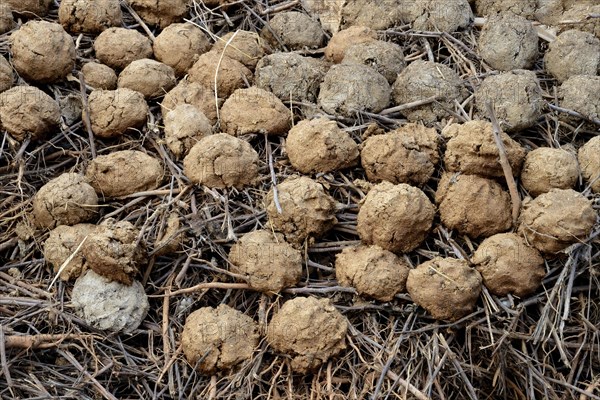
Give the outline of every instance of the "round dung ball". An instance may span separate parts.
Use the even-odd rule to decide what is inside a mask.
[[[92,224],[83,223],[70,226],[64,225],[60,225],[53,229],[50,233],[44,244],[43,254],[46,262],[52,266],[55,274],[60,273],[59,278],[65,281],[76,279],[89,268],[83,256],[80,245],[86,240],[89,235],[96,231],[97,226]],[[65,266],[60,270],[63,265],[73,254],[73,256]]]
[[[0,125],[18,141],[22,141],[30,135],[32,140],[38,140],[43,138],[46,134],[59,127],[61,114],[59,104],[51,97],[36,87],[28,86],[17,86],[0,93]]]
[[[567,109],[572,110],[582,115],[586,118],[591,118],[600,119],[600,76],[575,75],[566,80],[559,88],[559,98],[562,100],[560,106]],[[582,120],[567,114],[561,114],[560,117],[569,121],[574,120],[579,123]]]
[[[325,35],[320,23],[305,13],[296,11],[288,11],[275,14],[269,22],[268,27],[263,28],[261,35],[272,47],[277,48],[280,44],[291,50],[313,49],[321,47],[325,37]]]
[[[488,16],[505,12],[511,12],[517,15],[527,18],[532,17],[537,8],[537,0],[475,0],[474,4],[474,8],[478,16]]]
[[[563,82],[573,75],[597,75],[600,67],[600,40],[592,34],[574,29],[563,32],[558,35],[557,40],[549,44],[549,48],[545,55],[544,61],[546,70],[560,82]]]
[[[265,55],[266,50],[263,41],[257,33],[243,30],[236,30],[238,31],[228,33],[217,39],[211,50],[218,54],[222,54],[241,63],[249,69],[253,71],[257,64]]]
[[[215,97],[212,89],[201,84],[182,79],[172,90],[167,93],[161,103],[161,112],[164,118],[170,111],[175,109],[177,105],[184,104],[189,104],[196,107],[205,114],[212,124],[217,123],[217,109],[215,103]]]
[[[453,32],[467,27],[473,22],[473,16],[471,8],[467,0],[421,0],[417,1],[411,0],[402,0],[400,5],[401,9],[400,14],[401,18],[404,22],[411,23],[413,29],[423,31],[430,31]]]
[[[131,6],[147,24],[161,28],[165,28],[174,23],[181,21],[187,12],[187,7],[191,4],[191,0],[130,0],[129,2]]]
[[[212,134],[212,126],[209,119],[205,115],[205,114],[196,107],[190,104],[180,104],[175,107],[175,109],[167,113],[164,122],[165,141],[167,146],[178,159],[186,156],[191,148],[203,138]]]
[[[192,82],[196,82],[210,88],[215,88],[215,74],[216,76],[216,85],[217,93],[220,98],[227,98],[237,89],[245,87],[247,82],[252,83],[253,75],[251,71],[240,62],[227,56],[215,51],[210,51],[201,55],[188,72],[188,79]]]
[[[563,149],[540,147],[528,153],[525,159],[521,176],[521,182],[524,188],[534,197],[547,192],[553,189],[572,189],[577,183],[579,176],[579,169],[577,159],[575,155],[568,151]]]
[[[14,76],[12,67],[8,61],[0,54],[0,93],[5,91],[9,89],[13,86],[14,80]]]
[[[202,53],[209,51],[211,46],[209,40],[201,29],[190,23],[173,23],[165,28],[155,39],[153,43],[153,51],[156,59],[161,62],[172,67],[177,77],[183,77]]]
[[[42,17],[48,14],[50,6],[53,2],[52,0],[3,0],[3,4],[10,8],[13,13],[21,14],[27,18]]]
[[[373,68],[387,79],[388,83],[393,84],[397,78],[399,73],[406,67],[403,52],[401,47],[394,43],[378,40],[350,45],[346,51],[342,63],[344,64],[353,63],[366,65]]]
[[[122,70],[133,61],[146,58],[151,58],[153,54],[152,41],[136,30],[117,27],[112,27],[100,33],[94,42],[93,46],[95,51],[96,57],[101,63],[105,64],[114,69]]]
[[[122,14],[119,2],[118,0],[94,0],[93,2],[82,0],[62,0],[59,7],[58,16],[60,24],[68,31],[72,33],[99,33],[110,27],[122,26]]]
[[[578,152],[578,160],[582,175],[586,182],[591,188],[594,193],[600,193],[600,136],[595,136],[583,145]]]
[[[346,51],[351,45],[366,42],[377,40],[377,33],[373,30],[365,26],[353,26],[335,33],[329,41],[325,49],[325,59],[332,62],[337,63],[342,62]]]
[[[126,88],[119,88],[115,90],[93,90],[88,97],[88,104],[89,116],[92,130],[95,135],[102,138],[111,138],[120,136],[130,129],[140,129],[146,124],[149,112],[149,108],[142,93]]]
[[[117,89],[117,76],[114,70],[106,65],[94,62],[89,62],[84,64],[81,70],[85,80],[85,83],[95,89],[112,90]]]
[[[149,59],[140,59],[132,62],[119,74],[118,83],[118,88],[127,88],[139,92],[147,99],[151,99],[163,96],[176,86],[176,79],[173,68],[167,65],[157,61]]]

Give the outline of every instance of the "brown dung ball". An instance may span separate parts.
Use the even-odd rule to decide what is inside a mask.
[[[242,362],[250,360],[258,346],[259,340],[258,326],[252,318],[224,304],[220,304],[217,308],[205,307],[196,310],[187,317],[181,336],[181,345],[185,356],[189,364],[205,375],[213,374],[220,370],[229,370]]]
[[[591,185],[591,188],[594,193],[600,193],[600,136],[596,136],[583,145],[578,152],[578,160],[582,175],[588,185]]]
[[[83,0],[62,0],[59,7],[58,16],[60,24],[68,31],[72,33],[99,33],[110,27],[122,26],[122,14],[119,2],[118,0],[96,0],[92,2]]]
[[[336,3],[341,5],[341,10],[336,12],[334,16],[325,16],[325,18],[331,18],[344,29],[353,26],[367,26],[375,30],[385,30],[392,27],[401,25],[401,21],[402,11],[405,7],[401,0],[388,0],[384,1],[374,0],[333,1],[327,0],[320,0],[326,4],[332,2],[335,9]],[[320,18],[323,24],[323,17]],[[321,8],[325,7],[321,4]]]
[[[0,7],[0,34],[3,34],[12,30],[16,25],[13,15],[12,11],[9,5],[2,4]]]
[[[321,236],[332,228],[337,222],[335,215],[335,201],[325,190],[321,184],[305,176],[292,176],[277,185],[277,202],[272,188],[266,196],[266,210],[270,226],[275,230],[284,234],[287,241],[295,245],[300,245],[307,239]],[[281,208],[278,210],[278,203]]]
[[[161,256],[172,254],[180,250],[182,246],[186,241],[186,236],[184,230],[182,232],[181,221],[177,213],[173,212],[168,216],[165,228],[157,237],[154,246],[154,255]]]
[[[46,262],[52,266],[54,274],[60,273],[59,278],[65,281],[76,279],[88,269],[87,264],[83,256],[80,245],[91,234],[96,231],[97,226],[92,224],[77,224],[72,226],[62,225],[58,226],[51,231],[49,237],[45,242],[43,251]],[[74,255],[60,272],[62,266],[74,253]]]
[[[67,75],[71,73],[75,65],[76,50],[74,40],[59,24],[42,21],[30,21],[20,27],[16,32],[12,33],[9,39],[11,44],[12,62],[15,69],[24,79],[38,83],[54,83],[65,79]]]
[[[136,30],[117,27],[113,27],[102,32],[96,39],[93,46],[95,51],[96,56],[101,63],[105,64],[114,69],[122,70],[133,61],[146,58],[151,58],[153,54],[152,43],[149,39]]]
[[[18,141],[22,141],[30,135],[32,140],[37,140],[41,139],[48,133],[59,127],[61,114],[59,104],[51,97],[36,87],[26,86],[16,86],[4,92],[0,93],[0,123],[2,127]]]
[[[185,75],[200,55],[210,50],[210,42],[202,30],[196,26],[190,23],[175,23],[166,27],[155,39],[153,45],[154,54],[157,60],[173,68],[177,77],[181,77]]]
[[[221,127],[223,131],[235,136],[250,134],[282,135],[286,133],[291,126],[291,112],[274,94],[258,87],[252,87],[245,89],[237,89],[224,103],[221,109]]]
[[[467,315],[473,311],[482,289],[482,276],[474,269],[469,267],[468,261],[450,258],[437,257],[419,265],[414,269],[410,270],[406,284],[408,292],[414,302],[423,308],[436,319],[442,320],[455,321]]]
[[[597,75],[600,67],[600,40],[591,33],[579,31],[574,29],[566,31],[557,36],[557,40],[549,44],[549,49],[546,53],[544,60],[546,70],[560,82],[562,82],[575,75]]]
[[[117,76],[114,70],[106,65],[94,62],[89,62],[84,64],[81,70],[85,80],[85,83],[95,89],[112,90],[117,89]]]
[[[0,93],[1,93],[11,88],[14,82],[14,76],[12,67],[9,63],[4,56],[0,55]]]
[[[285,146],[286,152],[293,167],[304,174],[315,173],[324,173],[350,167],[356,165],[359,155],[358,147],[350,135],[338,127],[336,122],[323,118],[300,121],[289,131]]]
[[[269,230],[257,230],[244,235],[239,242],[233,245],[228,256],[232,264],[230,271],[242,275],[251,287],[262,292],[271,293],[277,293],[285,288],[294,286],[299,282],[302,275],[302,253],[286,242],[283,235]]]
[[[569,78],[562,84],[559,90],[559,96],[562,100],[560,106],[564,108],[578,112],[587,118],[593,118],[600,119],[600,76],[595,76],[577,75]],[[569,121],[573,120],[580,121],[580,119],[571,116],[567,114],[561,114],[560,117]]]
[[[220,38],[218,38],[211,49],[219,55],[223,53],[226,56],[238,61],[251,70],[254,70],[257,64],[265,55],[266,50],[261,38],[257,33],[243,30],[239,30],[232,32],[226,34]]]
[[[185,176],[194,183],[204,185],[211,188],[222,188],[233,187],[240,188],[254,184],[258,176],[258,168],[259,156],[249,143],[243,140],[224,133],[220,133],[205,137],[192,147],[188,154],[184,159],[183,163]]]
[[[161,110],[163,117],[171,111],[175,109],[177,105],[184,104],[189,104],[196,107],[205,114],[212,124],[217,123],[217,109],[215,103],[215,97],[212,89],[201,84],[185,80],[181,80],[177,86],[167,93],[161,103]]]
[[[164,127],[166,145],[178,159],[187,155],[191,148],[203,138],[212,134],[212,126],[209,120],[204,113],[194,106],[189,104],[181,104],[177,106],[164,117]]]
[[[467,92],[458,74],[445,65],[428,61],[417,60],[409,64],[398,76],[392,87],[392,96],[396,104],[401,105],[434,97],[436,98],[435,102],[412,108],[402,112],[410,121],[428,123],[433,123],[439,118],[443,118],[450,115],[447,110],[453,110],[455,101],[462,102],[467,96]]]
[[[95,90],[90,93],[88,100],[89,116],[93,133],[97,136],[103,138],[111,138],[120,136],[130,129],[141,129],[146,124],[149,112],[149,108],[142,93],[126,88],[120,88],[115,90]]]
[[[575,0],[570,4],[564,4],[565,9],[563,13],[558,16],[559,20],[555,22],[559,32],[572,29],[576,29],[594,34],[596,37],[600,38],[600,23],[597,18],[591,16],[600,14],[600,3],[596,0]],[[571,23],[560,23],[564,21],[568,21]]]
[[[105,197],[115,197],[124,196],[138,192],[146,191],[155,189],[159,186],[164,174],[163,168],[159,160],[143,152],[134,150],[124,150],[97,157],[91,161],[86,170],[86,176],[98,194]]]
[[[361,154],[361,162],[370,182],[388,181],[394,184],[406,183],[418,186],[425,184],[432,176],[439,161],[439,149],[440,137],[434,128],[428,128],[416,123],[410,123],[386,134],[370,136],[363,143]]]
[[[517,69],[528,69],[532,67],[538,56],[538,37],[532,22],[523,17],[510,12],[506,12],[490,16],[484,25],[481,32],[478,43],[479,53],[485,62],[495,69],[503,71],[509,71]]]
[[[313,49],[321,47],[325,37],[323,30],[320,23],[303,12],[293,11],[288,11],[275,14],[269,22],[268,27],[263,28],[261,35],[272,47],[276,48],[282,45],[291,50]]]
[[[97,213],[98,198],[92,186],[88,184],[84,176],[76,173],[63,173],[63,174],[51,180],[39,189],[33,199],[33,212],[35,225],[40,228],[51,229],[59,225],[74,225],[91,220]]]
[[[511,200],[509,194],[495,181],[474,175],[464,175],[445,173],[440,180],[436,191],[435,200],[438,205],[442,223],[447,227],[472,238],[485,237],[508,230],[512,227]]]
[[[325,49],[325,59],[331,62],[338,63],[342,62],[346,51],[351,45],[361,43],[377,40],[377,33],[370,28],[363,26],[353,26],[338,32],[333,35]]]
[[[210,51],[201,55],[188,72],[188,79],[192,82],[196,82],[210,88],[215,88],[215,74],[217,77],[216,82],[217,93],[220,98],[227,98],[237,89],[245,87],[247,82],[252,83],[253,75],[251,71],[240,62],[227,56],[215,51]],[[218,67],[218,74],[216,74]]]
[[[118,80],[118,87],[131,89],[141,93],[147,99],[151,99],[163,96],[177,84],[173,68],[167,65],[157,61],[149,59],[142,59],[131,62],[120,74]]]
[[[449,172],[460,172],[466,174],[475,174],[487,177],[505,177],[500,161],[499,151],[494,136],[492,124],[486,121],[473,120],[460,124],[453,124],[444,128],[442,135],[447,141],[446,150],[444,156],[445,169]],[[506,133],[502,132],[500,137],[514,176],[519,176],[527,152],[520,144],[509,137]]]
[[[575,243],[585,240],[591,232],[597,220],[598,215],[592,206],[592,202],[581,194],[571,189],[553,189],[524,204],[520,217],[519,233],[526,239],[527,243],[544,253],[554,254],[560,252]]]
[[[375,244],[388,251],[405,253],[414,250],[425,240],[431,228],[435,214],[435,208],[425,194],[418,188],[405,184],[394,185],[388,182],[383,182],[374,186],[369,192],[360,208],[357,221],[357,232],[362,241],[367,244]]]
[[[532,17],[537,8],[537,4],[536,0],[475,0],[475,9],[478,16],[489,16],[497,13],[510,12],[523,17],[528,18]]]
[[[346,64],[351,63],[361,64],[369,66],[373,68],[387,79],[388,83],[393,84],[397,78],[399,73],[406,67],[406,63],[404,59],[402,48],[395,43],[387,42],[380,40],[354,44],[348,47],[345,53],[342,63]]]
[[[541,147],[530,152],[526,156],[521,175],[521,182],[524,188],[534,197],[547,192],[553,189],[573,189],[577,183],[579,176],[579,170],[576,156],[567,150]]]
[[[161,28],[165,28],[174,23],[181,21],[187,12],[187,8],[191,1],[189,0],[130,0],[129,2],[132,7],[146,23],[153,26],[157,26]]]
[[[397,293],[406,292],[406,282],[409,272],[409,267],[407,263],[393,253],[378,246],[362,246],[348,247],[336,256],[335,271],[338,282],[343,286],[354,287],[360,295],[373,298],[383,302],[391,301]]]
[[[294,371],[301,373],[307,373],[318,368],[330,358],[338,354],[346,348],[345,337],[348,330],[348,320],[331,304],[329,299],[317,299],[313,297],[299,297],[286,301],[273,317],[267,328],[267,340],[274,350],[292,356],[291,366]]]
[[[417,1],[413,0],[402,0],[400,15],[403,21],[412,24],[412,28],[416,30],[427,31],[432,31],[451,32],[468,27],[473,22],[473,15],[468,0],[421,0]]]
[[[13,13],[21,14],[27,17],[27,18],[40,17],[46,16],[52,3],[52,0],[3,0],[3,3],[11,9]]]
[[[523,238],[514,233],[505,233],[492,236],[484,240],[479,246],[471,259],[471,261],[482,276],[483,282],[490,292],[499,296],[504,296],[510,293],[520,297],[526,296],[535,292],[540,285],[545,274],[544,259],[536,249],[529,247]]]

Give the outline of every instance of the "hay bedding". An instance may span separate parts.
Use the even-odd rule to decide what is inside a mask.
[[[61,105],[61,124],[26,134],[4,118],[0,141],[0,398],[128,399],[149,398],[248,399],[343,399],[347,398],[468,399],[600,399],[600,299],[598,223],[590,230],[566,225],[577,237],[561,236],[562,253],[545,255],[544,276],[535,271],[543,286],[521,298],[495,295],[484,287],[476,300],[470,292],[467,313],[452,322],[433,319],[415,300],[427,309],[431,299],[420,300],[431,287],[416,296],[400,293],[387,303],[359,297],[350,280],[336,281],[336,254],[359,244],[357,214],[371,186],[363,168],[357,166],[310,176],[335,202],[335,217],[328,214],[323,224],[334,227],[313,240],[293,244],[304,260],[301,281],[277,295],[255,291],[229,264],[232,245],[249,232],[270,227],[267,214],[276,215],[278,206],[272,186],[298,174],[285,154],[285,137],[259,134],[240,136],[258,153],[257,177],[251,186],[216,188],[192,184],[184,174],[183,155],[173,155],[165,141],[161,99],[149,99],[148,123],[114,138],[93,137],[85,112],[92,89],[84,86],[78,71],[94,58],[94,34],[73,35],[77,57],[73,73],[56,83],[36,85]],[[119,188],[114,198],[100,192],[91,222],[118,221],[130,223],[136,236],[127,246],[148,246],[148,256],[136,263],[138,279],[148,296],[149,310],[141,325],[126,335],[100,330],[87,323],[72,305],[73,281],[54,280],[58,269],[44,253],[49,230],[37,228],[32,219],[35,194],[49,181],[66,172],[84,175],[94,160],[117,151],[139,151],[161,162],[163,171],[137,188],[134,181]],[[362,42],[379,39],[400,45],[407,65],[420,60],[450,68],[462,80],[462,88],[431,93],[431,88],[422,88],[421,98],[388,104],[386,108],[335,114],[323,112],[307,100],[280,99],[294,113],[294,123],[313,116],[334,120],[358,145],[373,135],[389,132],[422,115],[440,133],[451,124],[490,117],[475,94],[484,78],[497,74],[478,54],[479,18],[474,26],[452,33],[413,30],[399,15],[380,13],[386,2],[368,7],[357,17],[352,8],[337,14],[338,2],[305,1],[307,8],[320,15],[326,30],[371,20],[390,26],[361,38]],[[181,344],[186,318],[196,309],[226,305],[242,313],[257,324],[249,342],[254,348],[250,356],[232,367],[204,374],[190,365]],[[573,153],[597,133],[600,123],[593,91],[585,94],[590,99],[577,110],[563,106],[558,82],[543,70],[542,57],[549,44],[540,39],[540,54],[532,68],[540,84],[543,104],[532,126],[509,134],[527,150],[543,147],[562,148]],[[283,48],[265,22],[286,11],[306,12],[298,2],[196,1],[189,4],[186,20],[201,27],[211,41],[240,29],[267,34],[273,47]],[[322,344],[316,328],[314,356],[294,352],[307,352],[306,343],[279,339],[267,343],[269,325],[287,300],[305,297],[327,299],[320,307],[336,317],[324,319],[329,343]],[[480,287],[473,266],[453,259],[471,259],[482,241],[444,228],[438,212],[427,239],[407,254],[397,254],[411,271],[431,259],[459,265],[477,291]],[[121,3],[124,27],[152,40],[161,30],[142,21],[162,25],[181,20],[177,15],[156,16],[146,1]],[[578,156],[585,174],[574,185],[585,216],[569,208],[569,213],[590,223],[591,208],[598,212],[597,184],[588,189],[597,161],[590,146]],[[179,99],[170,98],[170,105],[195,104],[213,122],[218,117],[208,95],[213,89],[184,83]],[[435,8],[437,1],[425,1],[424,16],[404,16],[420,25],[463,26],[464,14],[455,21]],[[13,66],[9,42],[15,27],[3,3],[1,10],[0,54]],[[58,22],[58,4],[48,2],[10,2],[42,8],[35,12],[49,22]],[[512,197],[526,200],[526,188],[494,172],[495,179]],[[437,164],[432,178],[418,188],[432,201],[444,169]],[[144,169],[118,171],[103,184],[124,183]],[[339,104],[369,104],[363,93],[353,99],[351,87]],[[423,266],[411,279],[409,287],[429,284]],[[326,50],[305,48],[297,51],[303,57],[322,57]],[[597,20],[593,16],[580,25],[582,30],[597,32]],[[498,273],[480,251],[477,255],[487,274]],[[77,247],[74,241],[57,246],[62,258]],[[246,54],[233,51],[226,53],[254,69]],[[469,162],[489,163],[499,153],[493,149],[478,159]],[[304,99],[317,99],[312,82],[291,87],[311,89]],[[542,243],[547,239],[523,228],[518,233]],[[282,232],[297,239],[293,217]],[[571,6],[568,2],[550,1],[555,13]],[[554,38],[549,28],[537,26],[539,37]],[[76,256],[76,271],[90,267],[81,256]],[[302,322],[310,333],[311,321],[325,318],[318,313]],[[433,282],[448,282],[441,265]],[[211,346],[222,346],[242,331],[233,329],[232,335]],[[32,14],[15,14],[18,27]],[[536,223],[562,220],[544,214]],[[441,316],[454,314],[439,310],[439,300],[431,310]],[[146,42],[141,53],[126,56],[148,58]],[[305,204],[320,201],[303,192]],[[237,83],[246,88],[253,78],[248,76]],[[498,7],[514,8],[513,2],[498,2]],[[181,59],[173,57],[173,68],[181,68]],[[479,149],[468,149],[468,157],[477,157]],[[507,112],[496,103],[495,114]],[[296,373],[308,364],[313,371]],[[228,353],[235,361],[244,354]],[[24,74],[14,83],[25,85]],[[240,174],[236,167],[224,173]],[[35,71],[42,82],[48,77]],[[532,18],[530,9],[522,16]]]

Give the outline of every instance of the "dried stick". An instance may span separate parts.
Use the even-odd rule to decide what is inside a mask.
[[[82,72],[80,72],[79,75],[80,89],[82,101],[83,109],[83,121],[87,131],[90,144],[90,148],[92,159],[96,159],[96,149],[94,140],[94,136],[93,132],[91,128],[91,122],[89,112],[88,100],[87,96],[85,80]]]

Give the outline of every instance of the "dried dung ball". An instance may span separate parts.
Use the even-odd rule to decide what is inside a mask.
[[[405,184],[394,185],[388,182],[383,182],[374,186],[368,193],[359,211],[357,221],[357,232],[362,241],[368,244],[375,244],[386,250],[394,252],[409,252],[418,247],[426,238],[432,225],[435,214],[435,208],[425,194],[418,188]]]
[[[301,244],[308,238],[319,237],[332,228],[337,222],[335,215],[335,201],[325,190],[321,184],[305,176],[292,176],[277,185],[277,199],[281,208],[279,211],[272,188],[266,196],[266,210],[271,227],[275,230],[284,234],[287,241],[295,245]]]
[[[215,75],[218,66],[217,83],[216,82],[218,96],[222,98],[227,98],[237,89],[245,87],[247,82],[252,83],[253,74],[250,70],[237,60],[231,58],[215,51],[210,51],[201,55],[188,72],[188,79],[192,82],[196,82],[208,87],[213,88],[215,84]]]
[[[41,228],[51,229],[59,225],[72,225],[91,220],[96,215],[98,202],[98,198],[93,187],[88,184],[84,176],[76,173],[64,173],[59,176],[51,180],[39,189],[33,199],[33,212],[35,225]]]
[[[473,22],[473,16],[471,8],[467,0],[454,0],[450,1],[444,0],[421,0],[417,1],[411,0],[402,0],[400,14],[403,21],[412,24],[412,29],[423,31],[432,31],[451,32],[468,27]]]
[[[591,185],[591,188],[594,193],[600,193],[600,137],[596,136],[583,145],[578,152],[578,159],[582,175],[588,185]]]
[[[476,250],[471,260],[482,276],[483,282],[490,292],[499,296],[504,296],[510,293],[519,297],[523,297],[535,292],[540,285],[545,274],[544,259],[537,250],[529,246],[523,238],[514,233],[505,233],[492,236],[484,240]]]
[[[382,110],[388,105],[390,100],[391,88],[385,77],[372,68],[361,64],[339,64],[332,67],[327,72],[321,85],[318,100],[319,106],[329,114],[339,114],[349,117],[354,117],[357,112],[364,111],[376,113]]]
[[[475,0],[474,4],[476,12],[478,16],[486,16],[493,15],[497,13],[510,12],[523,17],[528,18],[532,17],[537,8],[537,4],[536,0]]]
[[[351,45],[377,40],[377,33],[373,30],[365,26],[353,26],[335,33],[330,40],[325,49],[325,59],[337,63],[342,62],[346,51]]]
[[[112,281],[117,281],[127,285],[132,285],[134,276],[139,272],[139,267],[146,263],[147,253],[144,243],[138,240],[140,231],[128,221],[119,221],[109,218],[101,223],[94,232],[90,233],[82,248],[82,253],[89,268]]]
[[[562,24],[558,24],[559,29],[565,30],[576,29],[591,33],[600,39],[600,24],[597,17],[589,17],[591,16],[600,14],[600,5],[597,0],[593,0],[590,2],[578,1],[566,9],[561,19],[565,21],[573,21],[573,23]]]
[[[414,302],[423,308],[436,319],[442,320],[455,321],[467,315],[473,311],[482,289],[482,276],[474,269],[469,267],[468,261],[450,258],[437,257],[419,265],[414,269],[410,270],[406,284],[408,292]]]
[[[161,112],[164,117],[167,113],[175,109],[177,105],[184,104],[189,104],[195,106],[205,114],[212,124],[217,123],[217,109],[216,109],[214,93],[212,89],[201,84],[185,80],[181,80],[177,86],[167,93],[161,103]]]
[[[124,196],[138,192],[156,189],[160,184],[164,175],[163,168],[159,160],[141,151],[129,150],[124,150],[97,157],[91,161],[86,170],[86,176],[98,194],[107,197],[115,197]]]
[[[559,34],[556,41],[549,43],[549,49],[546,53],[544,58],[546,70],[560,82],[562,82],[575,75],[597,75],[600,67],[600,40],[590,33],[577,30],[569,30]]]
[[[22,141],[30,135],[32,140],[38,140],[42,138],[49,132],[59,127],[60,119],[60,108],[58,103],[48,95],[35,87],[27,86],[16,86],[4,92],[0,93],[0,122],[3,128],[17,140]]]
[[[12,67],[8,61],[0,54],[0,93],[5,91],[11,88],[14,82],[14,76]]]
[[[75,45],[73,39],[59,24],[42,21],[29,21],[9,36],[11,47],[13,65],[17,72],[26,80],[41,83],[53,83],[63,80],[73,69],[75,65]]]
[[[197,60],[199,55],[209,51],[211,46],[209,40],[201,29],[190,23],[175,23],[166,27],[155,39],[153,43],[153,51],[156,59],[161,62],[173,68],[177,77],[182,77]]]
[[[592,202],[581,194],[571,189],[553,189],[524,204],[520,217],[520,223],[518,231],[527,241],[531,245],[544,253],[558,253],[573,244],[585,240],[591,232],[597,220],[597,214],[592,206]]]
[[[68,31],[72,33],[99,33],[110,27],[122,26],[122,14],[119,2],[118,0],[96,0],[92,2],[83,0],[62,0],[59,7],[58,16],[60,24]]]
[[[262,58],[256,66],[255,81],[257,87],[270,91],[284,102],[294,101],[316,103],[320,85],[329,67],[327,63],[321,60],[310,57],[305,57],[295,53],[276,53]]]
[[[359,154],[358,146],[348,134],[338,127],[336,122],[323,118],[300,121],[289,131],[285,146],[286,152],[293,167],[303,173],[324,173],[350,167],[356,165]]]
[[[397,78],[398,74],[406,67],[403,52],[401,47],[394,43],[378,40],[355,44],[348,47],[345,53],[342,63],[346,64],[351,63],[361,64],[369,66],[373,68],[387,79],[389,84],[393,84]]]
[[[398,76],[392,87],[392,95],[396,104],[401,105],[436,97],[434,102],[402,111],[409,121],[428,123],[433,123],[439,118],[450,116],[448,110],[453,110],[455,100],[460,102],[467,97],[467,92],[458,74],[448,67],[438,63],[427,61],[418,60],[409,64]]]
[[[154,255],[160,256],[172,254],[180,250],[186,239],[185,232],[182,230],[180,218],[176,213],[172,213],[168,216],[165,228],[157,238],[154,245]]]
[[[84,64],[81,70],[85,80],[85,83],[95,89],[113,90],[117,88],[117,76],[114,70],[106,65],[94,62],[89,62]]]
[[[121,88],[114,90],[95,90],[91,92],[88,98],[88,104],[89,116],[93,133],[97,136],[103,138],[111,138],[120,136],[130,129],[140,129],[146,124],[149,112],[149,108],[142,93],[126,88]]]
[[[380,301],[387,302],[392,300],[396,294],[406,291],[406,282],[410,268],[407,263],[393,253],[378,246],[362,246],[348,247],[336,256],[335,271],[338,282],[343,286],[354,287],[360,295],[373,298]]]
[[[461,175],[445,173],[440,180],[435,196],[435,200],[438,205],[442,223],[448,228],[473,238],[490,236],[494,234],[506,231],[512,227],[511,202],[509,194],[495,181],[474,175]]]
[[[419,186],[425,184],[431,177],[439,161],[438,151],[440,138],[434,128],[428,128],[416,123],[410,123],[386,134],[370,136],[363,143],[361,154],[361,162],[370,182],[388,181],[394,184],[405,183]]]
[[[281,44],[291,50],[313,49],[321,47],[325,38],[325,34],[319,22],[302,12],[295,11],[279,12],[273,16],[269,22],[268,27],[263,28],[261,35],[272,47],[279,47]]]
[[[224,54],[232,59],[236,60],[251,70],[254,70],[255,66],[265,56],[265,48],[261,39],[257,33],[243,30],[239,30],[232,32],[226,34],[220,38],[218,38],[211,49],[218,54]]]
[[[600,76],[575,75],[566,80],[559,89],[559,96],[562,100],[560,106],[564,108],[578,112],[587,118],[600,118]],[[561,114],[561,118],[568,120],[573,120],[580,121],[580,119],[566,114]]]
[[[0,34],[2,34],[11,31],[16,25],[11,9],[8,5],[2,4],[0,7]]]
[[[477,108],[481,114],[487,116],[487,102],[491,103],[495,114],[502,128],[509,132],[514,132],[534,126],[542,114],[544,102],[539,84],[534,72],[525,70],[512,71],[486,77],[474,94]]]
[[[141,282],[135,281],[129,286],[115,281],[111,281],[89,269],[84,275],[77,279],[73,288],[71,299],[72,304],[77,314],[88,324],[97,329],[115,332],[131,333],[141,325],[149,309],[148,299]]]
[[[180,104],[173,110],[167,113],[164,119],[164,127],[166,145],[178,159],[187,155],[191,148],[203,138],[212,134],[212,126],[209,120],[204,113],[194,106],[189,104]]]
[[[250,134],[282,135],[286,133],[291,126],[291,112],[274,94],[258,87],[252,87],[245,89],[237,89],[224,103],[221,109],[221,127],[223,131],[235,136]]]
[[[335,13],[332,19],[343,28],[354,26],[367,26],[375,30],[385,30],[401,24],[402,9],[404,8],[401,0],[388,0],[384,1],[368,0],[360,0],[331,2],[327,0],[321,0],[326,3],[333,3],[335,8],[335,3],[341,4],[341,10]],[[323,16],[321,20],[323,23]]]
[[[43,251],[46,262],[52,266],[55,274],[60,273],[59,278],[65,281],[76,279],[84,272],[88,269],[87,264],[79,247],[84,240],[97,229],[96,225],[83,223],[71,226],[61,225],[52,230],[48,238],[45,242]],[[60,270],[61,266],[73,255],[74,255],[61,271]]]
[[[500,154],[494,136],[492,123],[485,121],[473,120],[460,124],[453,124],[443,129],[442,134],[447,141],[446,150],[444,156],[445,169],[450,172],[461,172],[465,174],[475,174],[487,177],[505,177],[500,161]],[[501,132],[500,137],[514,176],[519,176],[527,151],[517,142],[505,133]]]
[[[251,287],[262,292],[271,293],[279,293],[282,289],[297,285],[302,275],[302,253],[286,242],[283,235],[269,230],[257,230],[246,234],[230,249],[229,258],[232,264],[230,271],[242,275]]]
[[[118,80],[118,87],[131,89],[143,94],[146,99],[150,99],[163,96],[176,85],[176,79],[173,68],[167,65],[157,61],[149,59],[142,59],[131,62],[120,74]]]
[[[534,197],[547,192],[553,189],[572,189],[577,183],[579,176],[579,170],[576,156],[567,150],[541,147],[530,152],[526,156],[521,175],[521,182],[526,190]]]
[[[184,159],[183,163],[185,175],[194,183],[213,188],[220,188],[233,187],[240,188],[253,184],[258,176],[258,166],[259,156],[249,143],[243,140],[224,133],[220,133],[205,137],[192,147],[188,154]]]
[[[180,22],[187,13],[187,6],[192,2],[189,0],[130,0],[129,2],[131,6],[147,24],[160,27],[161,28],[165,28],[173,23]]]
[[[319,367],[330,358],[336,355],[346,348],[345,337],[348,330],[348,320],[331,304],[329,299],[317,299],[313,297],[298,297],[285,302],[269,323],[267,329],[267,341],[275,351],[292,356],[291,366],[294,371],[301,373],[306,373]]]
[[[3,3],[11,9],[13,13],[21,14],[29,18],[38,17],[42,17],[48,14],[49,8],[53,1],[51,0],[3,0]]]
[[[181,345],[185,356],[189,364],[204,374],[213,374],[219,370],[228,370],[243,362],[251,359],[259,341],[258,326],[252,318],[224,304],[220,304],[217,308],[205,307],[196,310],[187,317],[181,336]]]
[[[152,43],[150,40],[139,32],[132,29],[113,27],[102,32],[96,39],[93,45],[97,59],[102,63],[114,69],[122,70],[133,61],[146,58],[151,58],[153,54]]]
[[[509,12],[491,15],[483,26],[478,42],[479,53],[485,62],[495,69],[503,71],[508,71],[516,69],[527,69],[532,67],[538,56],[538,37],[532,22],[523,17]]]

